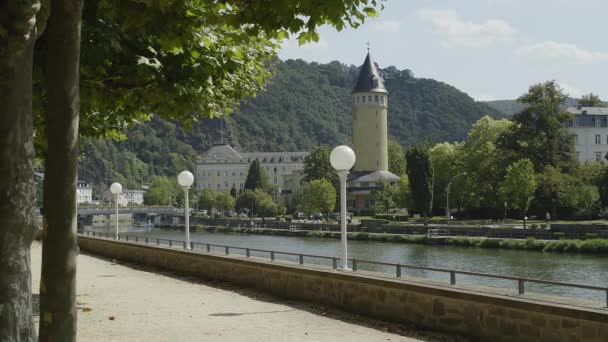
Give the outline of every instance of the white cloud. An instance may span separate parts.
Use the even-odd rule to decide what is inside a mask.
[[[499,42],[510,41],[514,39],[516,34],[516,30],[503,20],[491,19],[479,24],[464,20],[454,11],[450,9],[430,8],[423,8],[418,11],[417,15],[420,20],[431,23],[441,38],[441,45],[446,48],[459,47],[464,47],[475,48],[491,46]]]
[[[401,25],[399,21],[391,20],[381,20],[383,21],[378,21],[372,22],[370,26],[371,30],[379,32],[388,33],[397,33],[400,31],[400,27]]]
[[[520,48],[515,51],[515,54],[518,58],[534,62],[545,62],[549,61],[566,62],[571,62],[583,64],[608,63],[608,52],[602,52],[586,50],[578,47],[574,44],[561,43],[549,40],[534,44],[525,46]]]

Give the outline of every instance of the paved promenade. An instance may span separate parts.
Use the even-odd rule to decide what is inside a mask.
[[[124,265],[82,254],[78,258],[77,288],[78,315],[78,340],[91,342],[102,341],[279,341],[450,341],[454,339],[441,335],[415,332],[405,327],[371,320],[306,303],[284,301],[258,293],[222,284],[215,284],[138,269],[132,265]],[[39,242],[33,242],[32,251],[33,294],[39,293],[40,262],[42,246]]]

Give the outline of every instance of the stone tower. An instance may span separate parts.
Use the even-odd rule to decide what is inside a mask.
[[[352,93],[352,101],[353,149],[356,155],[356,162],[352,171],[388,171],[387,128],[387,109],[388,93],[376,66],[372,60],[369,51],[361,68],[357,83]]]

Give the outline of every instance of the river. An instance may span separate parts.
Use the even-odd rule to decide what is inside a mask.
[[[365,241],[348,241],[349,258],[410,265],[520,277],[604,287],[608,287],[608,257],[593,254],[549,253],[534,251],[474,248]],[[198,232],[191,232],[190,237],[192,242],[203,243],[313,255],[339,257],[339,240],[314,238]],[[584,298],[596,301],[604,301],[607,294],[591,290],[526,283],[526,291],[555,295]],[[144,231],[140,228],[121,227],[121,234],[144,236],[184,241],[185,237],[184,231],[155,229]],[[457,275],[457,282],[517,289],[516,281]],[[422,270],[403,270],[403,275],[443,280],[449,280],[449,274]],[[359,269],[375,271],[395,272],[393,268],[363,264],[359,263]],[[86,228],[99,232],[114,232],[107,227]]]

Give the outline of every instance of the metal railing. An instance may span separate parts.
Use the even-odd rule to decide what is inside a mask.
[[[381,262],[358,259],[347,259],[350,263],[353,272],[361,272],[360,266],[364,264],[388,267],[394,270],[394,278],[402,278],[404,269],[412,269],[444,273],[449,274],[449,285],[456,285],[457,275],[471,276],[513,281],[517,282],[517,293],[522,296],[525,292],[526,283],[548,285],[597,291],[605,293],[605,306],[608,307],[608,287],[604,287],[567,283],[538,279],[465,271],[410,265],[405,264]],[[218,248],[222,250],[222,254],[227,255],[231,255],[230,251],[241,251],[245,254],[233,253],[232,255],[244,256],[248,258],[255,257],[251,252],[256,252],[263,255],[271,261],[277,261],[277,256],[289,256],[294,257],[293,260],[281,260],[284,261],[295,262],[300,265],[305,265],[305,260],[310,261],[311,259],[318,260],[331,261],[331,266],[333,270],[337,270],[340,258],[334,257],[314,255],[258,249],[234,246],[195,242],[190,242],[190,249],[194,251],[204,251],[208,253],[217,252]],[[133,242],[159,245],[165,245],[171,247],[178,247],[187,248],[185,241],[142,236],[132,236],[123,234],[119,234],[117,239]],[[85,231],[83,235],[110,239],[114,239],[114,234],[101,232]],[[317,266],[324,266],[324,264],[314,263],[308,263]]]

